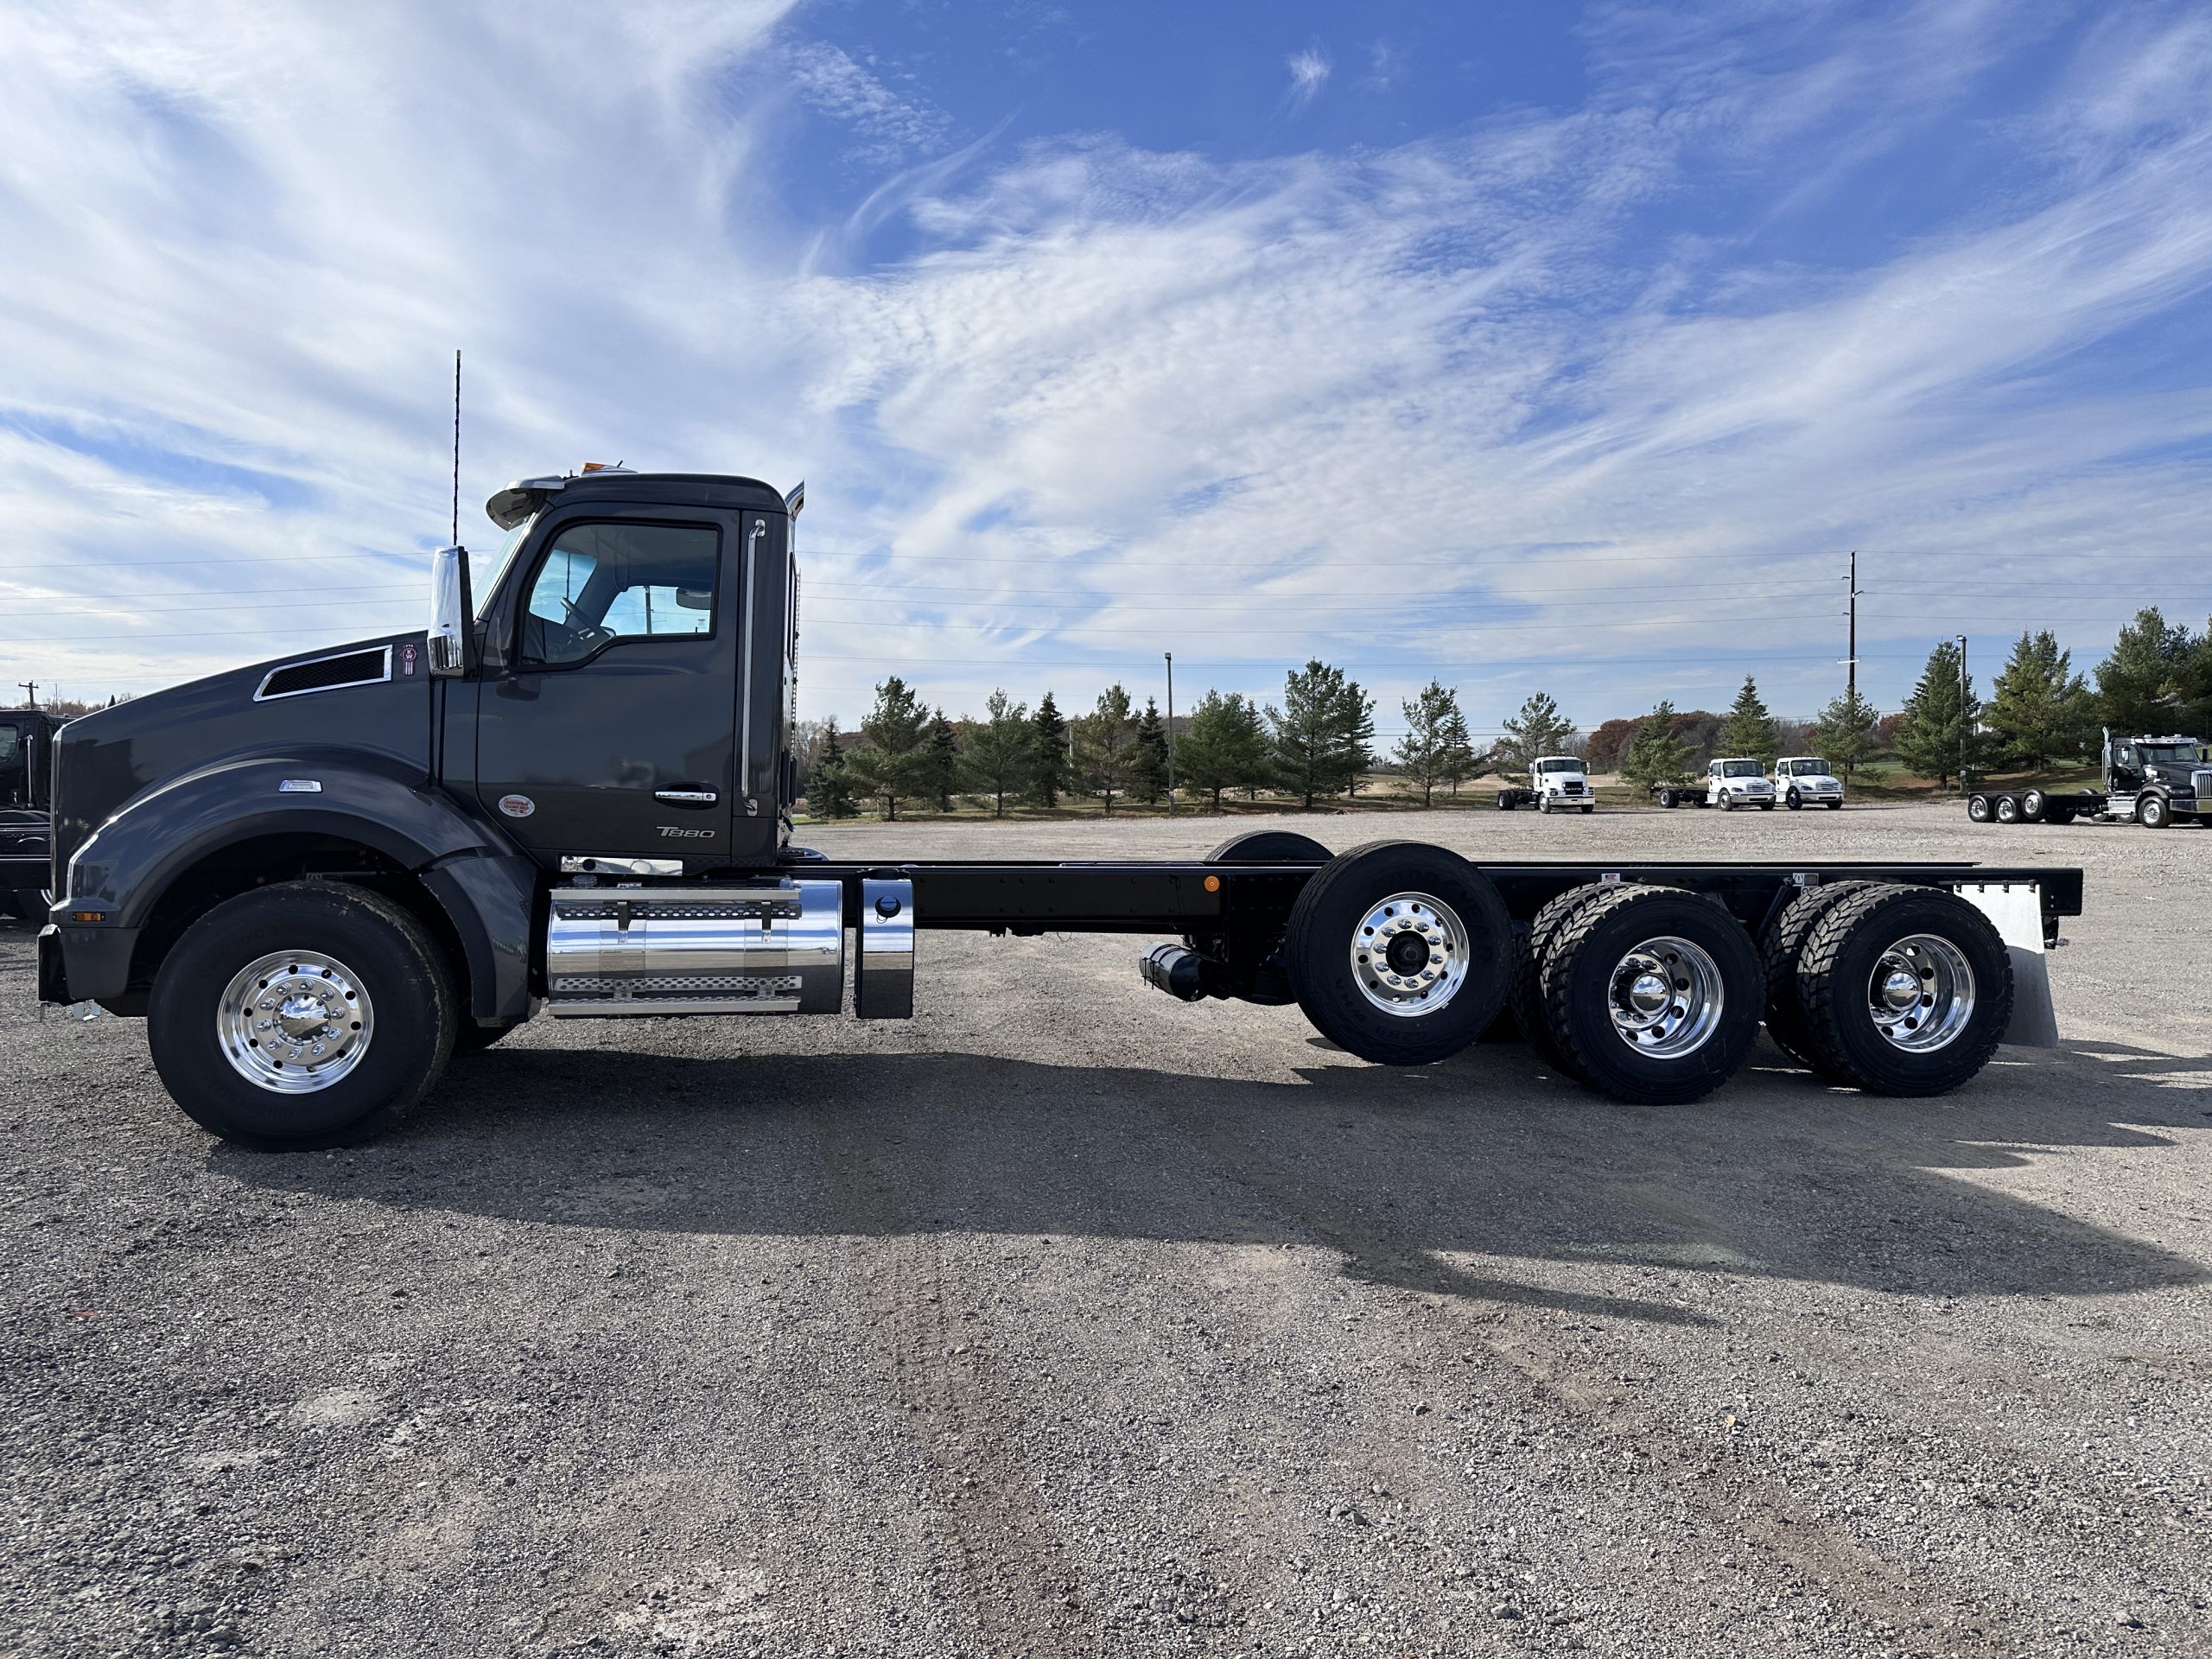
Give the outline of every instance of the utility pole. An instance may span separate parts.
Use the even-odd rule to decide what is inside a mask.
[[[1963,797],[1968,787],[1967,773],[1969,741],[1968,681],[1967,664],[1967,635],[1956,635],[1959,651],[1960,741],[1958,766],[1961,792]]]
[[[1860,595],[1856,582],[1856,552],[1854,549],[1849,555],[1849,573],[1847,577],[1848,601],[1847,690],[1848,699],[1854,718],[1856,714],[1856,671],[1858,660],[1856,647],[1856,599]]]
[[[1176,806],[1174,762],[1174,733],[1173,728],[1174,709],[1173,689],[1173,652],[1163,652],[1166,667],[1166,725],[1168,810],[1170,817],[1175,814]]]
[[[29,682],[18,683],[19,686],[26,690],[28,695],[28,707],[34,708],[37,707],[36,699],[37,682]]]

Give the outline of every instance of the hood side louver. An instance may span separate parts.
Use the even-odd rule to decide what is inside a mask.
[[[256,702],[318,691],[385,682],[391,678],[391,647],[383,646],[286,664],[270,671],[253,696]]]

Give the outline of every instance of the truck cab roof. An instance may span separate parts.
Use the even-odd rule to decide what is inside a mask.
[[[581,499],[788,512],[793,510],[799,493],[787,496],[760,480],[740,475],[639,472],[617,467],[598,467],[582,473],[520,479],[493,494],[485,504],[487,515],[501,530],[510,530],[541,510],[556,494],[563,502]]]

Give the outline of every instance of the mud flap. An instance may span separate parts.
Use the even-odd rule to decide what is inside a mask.
[[[2051,1048],[2058,1046],[2059,1036],[2050,984],[2038,885],[2016,884],[1964,884],[1956,891],[1987,917],[2008,948],[2014,976],[2014,1001],[2011,1021],[2001,1040],[2006,1045]]]

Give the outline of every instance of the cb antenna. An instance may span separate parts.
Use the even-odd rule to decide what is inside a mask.
[[[458,545],[458,509],[461,380],[461,352],[456,348],[454,363],[452,514],[452,534],[449,545]]]

